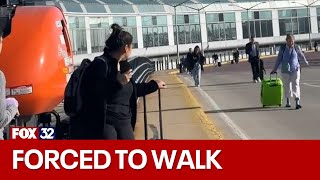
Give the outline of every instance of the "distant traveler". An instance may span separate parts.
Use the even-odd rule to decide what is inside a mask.
[[[253,82],[256,83],[261,81],[259,77],[260,71],[259,64],[260,54],[259,47],[259,43],[254,40],[254,37],[251,37],[250,42],[246,44],[245,50],[249,57],[248,60],[251,65],[253,77]]]
[[[199,46],[196,46],[194,49],[194,51],[192,57],[191,63],[192,73],[193,79],[194,77],[195,85],[196,87],[200,87],[201,77],[201,63],[203,58],[204,58],[201,53],[200,50]]]
[[[239,54],[238,47],[234,52],[233,54],[236,65],[237,64],[239,63]]]
[[[286,100],[286,107],[291,107],[290,99],[293,93],[296,103],[296,109],[298,109],[302,108],[300,101],[301,97],[300,96],[300,69],[299,58],[303,59],[306,64],[309,65],[309,64],[304,55],[300,47],[294,44],[295,39],[293,35],[289,34],[288,34],[286,38],[287,43],[286,44],[281,46],[280,49],[277,60],[271,74],[276,73],[279,66],[281,65],[282,78],[284,83],[284,89]]]
[[[6,80],[4,75],[2,71],[0,69],[0,140],[2,140],[4,139],[3,134],[4,129],[14,118],[18,113],[18,105],[19,107],[18,101],[14,98],[7,98],[6,100],[6,89],[5,91],[6,85]],[[2,50],[3,32],[0,28],[0,54]]]
[[[189,51],[187,55],[186,60],[187,74],[191,73],[192,69],[191,68],[192,54],[193,54],[192,49],[193,48],[189,48]]]
[[[212,56],[213,60],[213,62],[216,66],[217,64],[217,62],[219,58],[217,54],[215,52]]]

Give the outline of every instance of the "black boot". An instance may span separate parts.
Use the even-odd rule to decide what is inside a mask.
[[[296,98],[296,109],[301,109],[302,107],[300,104],[300,99],[298,98]]]
[[[290,102],[290,98],[287,98],[287,100],[286,107],[290,108],[291,106]]]

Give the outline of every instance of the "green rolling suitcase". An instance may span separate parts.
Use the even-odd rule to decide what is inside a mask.
[[[279,79],[276,73],[276,78],[271,78],[272,75],[270,73],[270,79],[266,79],[262,81],[261,88],[261,102],[263,107],[270,106],[281,106],[283,101],[283,84],[280,78]]]

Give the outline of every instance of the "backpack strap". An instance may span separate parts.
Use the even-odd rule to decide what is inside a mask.
[[[301,49],[300,46],[296,45],[294,45],[294,48],[297,54],[298,61],[300,64],[300,59],[298,53]]]
[[[282,54],[281,61],[283,60],[284,53],[286,48],[286,44],[285,44],[281,45],[279,52],[281,50],[282,50]]]
[[[109,67],[109,60],[105,57],[102,55],[101,56],[97,56],[96,59],[100,59],[104,61],[106,65],[106,72],[105,77],[108,77],[111,73],[111,69]]]

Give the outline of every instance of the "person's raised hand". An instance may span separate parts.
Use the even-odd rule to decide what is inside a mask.
[[[19,104],[17,100],[14,98],[6,98],[6,102],[7,106],[13,105],[14,106],[18,108]]]
[[[157,84],[159,89],[166,89],[167,87],[165,83],[166,82],[164,82],[160,80],[155,80],[155,81]]]
[[[120,83],[124,85],[128,83],[132,77],[133,73],[132,75],[132,69],[131,69],[126,72],[122,74],[120,73],[118,73],[117,78]]]

